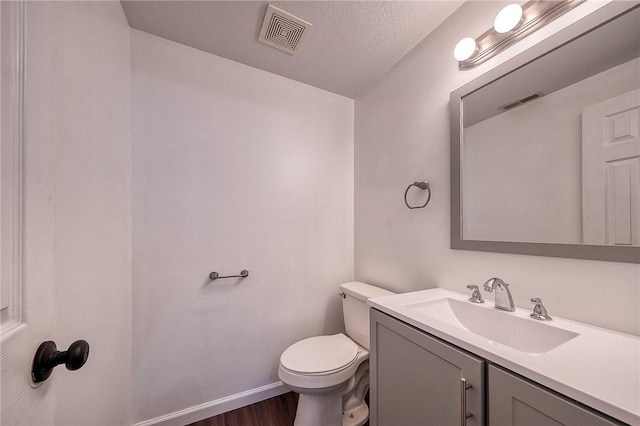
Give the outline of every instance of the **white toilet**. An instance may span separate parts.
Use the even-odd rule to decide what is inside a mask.
[[[340,285],[341,291],[346,332],[349,337],[341,333],[336,335],[312,337],[298,342],[286,349],[281,356],[278,376],[287,387],[300,394],[294,426],[360,426],[368,420],[369,410],[364,398],[369,386],[369,308],[366,301],[370,298],[391,295],[392,292],[360,282],[349,282]]]

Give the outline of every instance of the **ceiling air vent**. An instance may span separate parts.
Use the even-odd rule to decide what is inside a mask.
[[[291,54],[297,54],[304,40],[311,28],[312,24],[271,5],[268,5],[258,40],[266,44]]]
[[[506,111],[525,104],[541,97],[544,96],[544,92],[538,92],[534,94],[521,99],[517,101],[506,104],[499,107],[499,110]]]

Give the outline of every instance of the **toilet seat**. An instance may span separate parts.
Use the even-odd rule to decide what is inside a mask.
[[[355,362],[358,354],[358,345],[349,338],[340,332],[339,334],[327,336],[319,336],[305,339],[294,344],[284,351],[281,357],[280,362],[282,367],[291,372],[303,375],[319,375],[332,374],[347,368]]]
[[[337,335],[313,337],[296,343],[283,352],[280,361],[278,376],[288,387],[299,393],[328,392],[346,386],[361,363],[368,359],[369,352],[343,334],[335,334]]]

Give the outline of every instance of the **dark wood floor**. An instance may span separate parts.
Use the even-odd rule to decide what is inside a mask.
[[[298,394],[290,392],[285,394],[254,404],[194,423],[187,426],[292,426],[294,422],[296,411],[298,398]]]

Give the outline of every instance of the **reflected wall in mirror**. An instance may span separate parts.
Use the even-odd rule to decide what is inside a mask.
[[[633,262],[640,262],[640,142],[638,131],[640,112],[640,6],[628,3],[611,10],[600,11],[603,21],[593,23],[578,36],[566,35],[567,39],[543,53],[509,69],[509,62],[496,75],[482,78],[452,93],[452,248],[457,248]],[[620,14],[620,7],[628,9]]]

